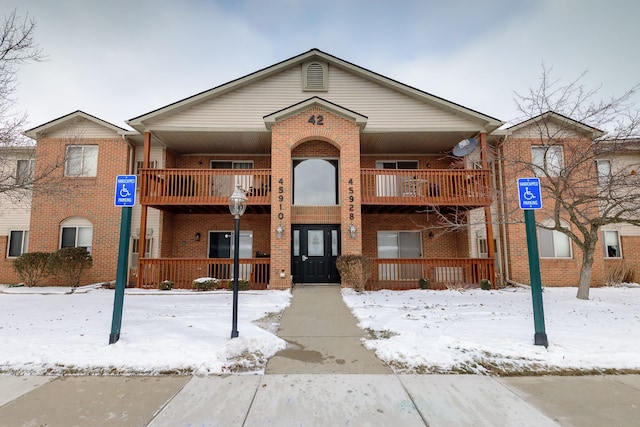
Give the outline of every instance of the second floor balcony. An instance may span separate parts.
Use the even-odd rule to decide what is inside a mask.
[[[272,201],[271,169],[141,169],[140,174],[140,202],[145,205],[177,213],[184,212],[202,213],[217,212],[227,212],[228,199],[235,187],[239,186],[246,191],[248,211],[268,214]],[[441,206],[481,207],[490,204],[492,200],[492,190],[489,170],[454,169],[400,169],[396,170],[378,169],[361,169],[361,203],[363,207],[380,206],[384,211],[384,207]]]

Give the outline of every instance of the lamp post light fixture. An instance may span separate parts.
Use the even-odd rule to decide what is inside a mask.
[[[234,218],[234,252],[233,285],[233,297],[232,320],[232,325],[231,338],[238,337],[239,334],[237,326],[238,294],[239,255],[240,218],[244,213],[246,208],[247,198],[243,190],[237,185],[233,193],[229,198],[229,209],[231,214]]]

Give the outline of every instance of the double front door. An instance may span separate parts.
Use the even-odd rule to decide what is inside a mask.
[[[336,260],[340,252],[340,225],[292,225],[292,274],[294,283],[340,283],[340,277],[336,267]]]

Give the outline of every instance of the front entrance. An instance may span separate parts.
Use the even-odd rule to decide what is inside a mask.
[[[294,283],[340,283],[340,277],[336,267],[336,260],[340,252],[340,225],[292,225],[292,274]]]

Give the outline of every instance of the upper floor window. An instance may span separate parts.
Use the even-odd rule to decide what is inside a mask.
[[[557,230],[550,230],[542,228],[538,228],[538,235],[540,254],[540,258],[572,258],[571,243],[569,236]],[[564,229],[569,229],[568,224],[563,221],[561,225]],[[547,220],[547,224],[551,225],[551,222]]]
[[[293,181],[293,204],[307,206],[329,206],[338,204],[338,160],[313,158],[311,159],[297,159],[293,160],[293,168],[294,172]]]
[[[65,170],[65,176],[94,177],[97,175],[98,145],[74,145],[67,147]]]
[[[18,257],[24,253],[28,252],[28,241],[29,231],[25,230],[21,230],[15,231],[12,230],[10,233],[9,243],[7,255],[9,257]]]
[[[604,257],[607,258],[622,258],[620,240],[619,236],[619,232],[615,230],[604,230],[603,233]]]
[[[597,170],[598,186],[605,186],[609,183],[611,176],[611,165],[610,160],[597,160],[596,163]]]
[[[92,244],[93,227],[91,222],[86,219],[78,217],[71,217],[61,223],[60,244],[60,248],[75,247],[80,247],[85,248],[91,254]]]
[[[34,159],[25,159],[23,160],[17,160],[16,173],[16,185],[27,185],[32,183],[34,175]]]
[[[562,146],[531,146],[532,154],[532,162],[536,176],[545,176],[545,171],[548,176],[559,176],[564,166]]]

